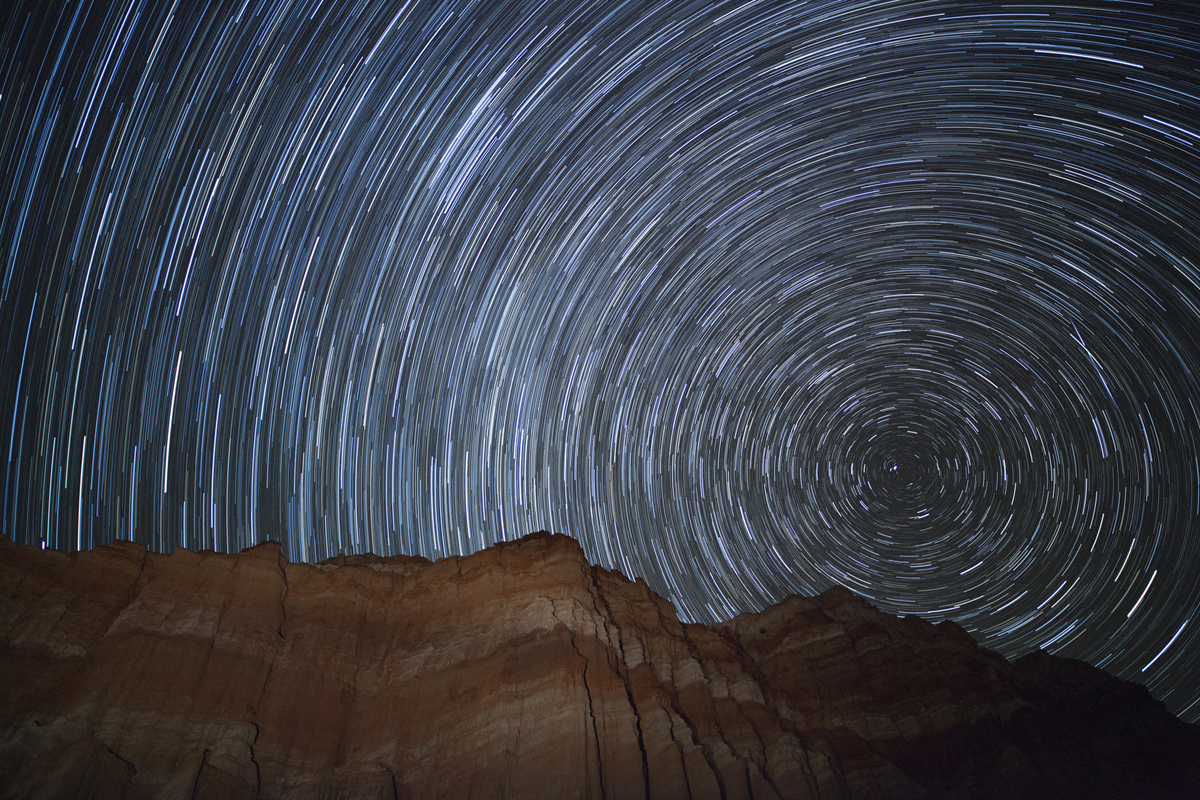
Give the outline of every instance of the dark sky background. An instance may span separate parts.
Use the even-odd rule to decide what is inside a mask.
[[[232,550],[279,538],[294,561],[351,552],[460,555],[543,528],[576,536],[594,561],[646,579],[690,620],[708,621],[841,583],[888,611],[956,621],[1010,657],[1039,646],[1146,684],[1184,719],[1200,719],[1200,25],[1187,5],[1135,2],[1016,4],[859,0],[795,2],[313,1],[37,3],[8,6],[0,19],[0,383],[1,533],[71,552],[127,537],[151,547]]]

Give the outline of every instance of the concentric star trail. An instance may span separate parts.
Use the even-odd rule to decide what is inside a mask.
[[[232,550],[278,538],[295,561],[352,552],[459,555],[542,528],[575,535],[593,560],[646,579],[692,620],[708,621],[841,583],[890,612],[958,620],[988,646],[1013,656],[1038,646],[1144,683],[1186,720],[1200,716],[1200,25],[1187,3],[1013,4],[866,0],[794,2],[421,2],[63,3],[23,2],[0,19],[0,334],[7,372],[0,382],[0,452],[5,454],[0,533],[72,552],[127,537],[152,547]]]

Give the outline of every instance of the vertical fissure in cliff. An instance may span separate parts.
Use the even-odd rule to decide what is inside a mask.
[[[761,729],[753,714],[742,703],[734,690],[730,689],[728,696],[740,714],[747,720],[761,749],[760,758],[754,758],[752,753],[743,754],[742,759],[745,767],[748,790],[752,792],[750,765],[753,764],[761,777],[779,797],[783,796],[768,770],[765,738]],[[737,657],[737,664],[743,676],[751,679],[761,694],[768,690],[764,676],[757,670],[753,668],[753,663],[739,641],[721,631],[713,631]],[[787,731],[782,718],[778,711],[767,706],[764,693],[763,713],[770,712],[774,714],[776,722],[781,730]],[[729,686],[738,680],[732,679],[717,664],[714,668]],[[722,732],[722,738],[732,750],[732,745]],[[797,747],[801,747],[799,739],[793,734]]]
[[[693,732],[693,737],[696,741],[716,781],[721,800],[726,800],[728,796],[724,778],[717,764],[715,751],[699,734],[697,728],[679,706],[677,694],[673,698],[677,706],[677,712]],[[704,663],[703,659],[688,636],[686,625],[681,628],[681,638],[690,657],[699,665],[706,682],[710,679],[704,669]],[[709,690],[708,695],[714,724],[718,738],[724,743],[734,757],[738,756],[737,752],[727,740],[722,729]]]
[[[712,750],[700,735],[697,727],[684,709],[674,682],[674,664],[671,664],[671,679],[667,681],[658,680],[657,684],[669,703],[670,736],[679,751],[685,782],[691,797],[692,791],[686,763],[687,749],[676,733],[675,726],[676,719],[683,724],[691,735],[692,743],[700,752],[714,778],[721,800],[726,800],[727,792],[722,774],[717,766]],[[677,619],[674,625],[669,624],[660,606],[651,601],[661,630],[679,640],[683,640],[685,647],[691,655],[692,650]],[[679,628],[679,634],[674,633]]]
[[[606,636],[611,641],[613,637],[609,628],[610,622],[616,633],[617,650],[619,657],[614,669],[622,681],[634,721],[636,736],[640,754],[645,796],[650,797],[649,761],[645,744],[641,717],[635,700],[624,647],[621,627],[616,621],[612,609],[597,580],[595,569],[585,564],[584,567],[588,574],[593,592],[593,605],[597,613],[602,615]],[[596,604],[597,598],[603,607],[603,613]]]
[[[282,581],[282,590],[280,594],[280,616],[278,630],[277,630],[280,640],[284,640],[284,628],[287,620],[286,601],[289,589],[289,586],[286,569],[287,563],[281,552],[278,558],[278,565]]]
[[[255,745],[261,734],[261,728],[256,718],[273,675],[275,664],[286,641],[285,630],[287,616],[286,603],[289,587],[286,571],[287,563],[281,552],[277,564],[283,584],[279,596],[280,617],[277,626],[277,642],[257,697],[249,710],[250,716],[249,724],[254,727],[254,735],[248,743],[249,757],[255,769],[256,783],[256,797],[261,793],[262,785],[261,769],[255,754]]]
[[[206,748],[203,752],[201,761],[194,780],[192,790],[190,797],[195,800],[200,787],[200,783],[210,750]]]
[[[262,782],[261,768],[256,756],[254,747],[261,732],[260,726],[253,720],[250,724],[254,727],[254,735],[248,744],[249,756],[251,763],[254,767],[255,771],[255,797],[261,796]]]
[[[583,663],[582,677],[587,701],[587,709],[592,731],[592,738],[595,744],[595,750],[599,785],[601,798],[607,797],[601,740],[594,708],[593,696],[588,678],[589,661],[585,654],[579,649],[574,630],[559,617],[554,599],[547,596],[542,597],[550,603],[552,618],[566,630],[569,643]]]

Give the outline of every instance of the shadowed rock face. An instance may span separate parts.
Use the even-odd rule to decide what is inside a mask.
[[[287,563],[273,543],[234,556],[181,550],[163,556],[124,542],[69,556],[0,541],[0,791],[3,797],[421,798],[1200,798],[1200,729],[1171,717],[1145,690],[1078,662],[1035,653],[1011,663],[979,646],[959,627],[885,615],[842,588],[812,598],[792,597],[765,611],[711,626],[681,624],[672,605],[638,582],[590,565],[569,537],[537,534],[460,559],[341,557],[316,565]]]

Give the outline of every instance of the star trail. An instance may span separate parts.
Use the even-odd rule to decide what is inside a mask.
[[[986,645],[1013,657],[1038,646],[1145,684],[1186,720],[1200,716],[1200,23],[1186,5],[1143,2],[1013,4],[867,0],[708,2],[157,2],[41,2],[9,7],[0,30],[0,270],[2,534],[70,552],[124,537],[152,547],[233,550],[276,538],[291,559],[317,561],[341,553],[460,555],[543,528],[576,536],[594,561],[646,579],[690,620],[706,622],[841,583],[889,612],[959,621]]]

